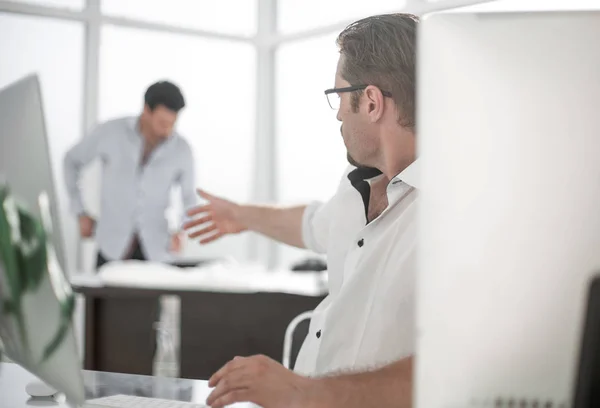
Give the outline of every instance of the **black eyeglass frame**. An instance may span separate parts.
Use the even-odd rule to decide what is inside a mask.
[[[324,91],[324,94],[327,95],[334,93],[341,93],[352,92],[362,90],[363,90],[370,85],[357,85],[353,86],[338,88],[334,88],[328,89]],[[381,90],[383,96],[392,98],[392,93],[387,91]]]
[[[344,93],[358,91],[363,90],[370,85],[356,85],[352,86],[339,88],[333,88],[325,90],[324,93],[331,109],[338,109],[333,107],[329,99],[328,95],[335,93],[339,94],[340,93]],[[392,98],[392,94],[393,93],[379,89],[384,97]]]

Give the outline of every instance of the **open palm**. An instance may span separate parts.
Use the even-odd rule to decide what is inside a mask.
[[[239,205],[230,201],[212,195],[202,190],[198,190],[198,194],[207,201],[207,203],[196,207],[188,211],[188,216],[195,218],[184,225],[184,229],[188,232],[188,236],[193,239],[200,237],[199,243],[204,244],[214,241],[227,234],[235,234],[247,229],[237,219],[237,213],[239,209]]]

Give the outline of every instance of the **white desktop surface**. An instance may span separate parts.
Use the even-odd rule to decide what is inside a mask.
[[[210,390],[206,381],[152,377],[126,374],[107,373],[103,372],[84,371],[84,381],[86,389],[86,397],[90,399],[119,394],[135,395],[200,403],[205,403],[206,398],[209,394]],[[26,384],[37,378],[16,364],[10,363],[0,363],[0,408],[50,407],[57,408],[65,408],[70,407],[64,401],[64,397],[59,397],[57,402],[47,399],[35,400],[31,399],[25,391]],[[237,408],[246,408],[257,407],[253,404],[245,403],[230,406]]]
[[[121,287],[162,290],[220,292],[224,293],[241,293],[274,292],[308,296],[321,296],[327,294],[327,274],[319,272],[293,272],[288,270],[270,271],[259,265],[245,264],[239,264],[235,262],[217,262],[204,266],[183,269],[168,265],[150,262],[132,261],[121,261],[108,264],[101,268],[97,274],[89,274],[75,275],[70,278],[71,284],[80,287]]]

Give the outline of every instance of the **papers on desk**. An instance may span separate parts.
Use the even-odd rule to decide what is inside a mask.
[[[192,268],[180,268],[158,263],[134,261],[126,261],[110,263],[102,267],[98,275],[91,277],[75,276],[71,279],[71,283],[80,286],[96,287],[103,286],[131,287],[144,289],[206,291],[240,293],[277,292],[310,296],[319,296],[327,293],[327,282],[326,273],[318,272],[293,272],[288,270],[268,271],[263,266],[248,264],[244,265],[233,261],[227,260]]]

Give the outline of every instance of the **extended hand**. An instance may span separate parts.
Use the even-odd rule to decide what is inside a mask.
[[[202,237],[199,242],[205,244],[216,240],[226,234],[235,234],[247,229],[238,219],[239,205],[230,201],[212,195],[201,190],[198,190],[198,194],[203,198],[209,202],[188,211],[188,216],[197,218],[183,225],[184,230],[188,231],[188,235],[191,239]],[[191,230],[200,226],[202,227],[193,231]]]
[[[89,238],[93,236],[96,222],[94,219],[86,215],[79,215],[79,226],[80,236],[84,238]]]
[[[182,240],[181,233],[176,233],[171,236],[169,251],[173,253],[180,253],[182,250]]]

